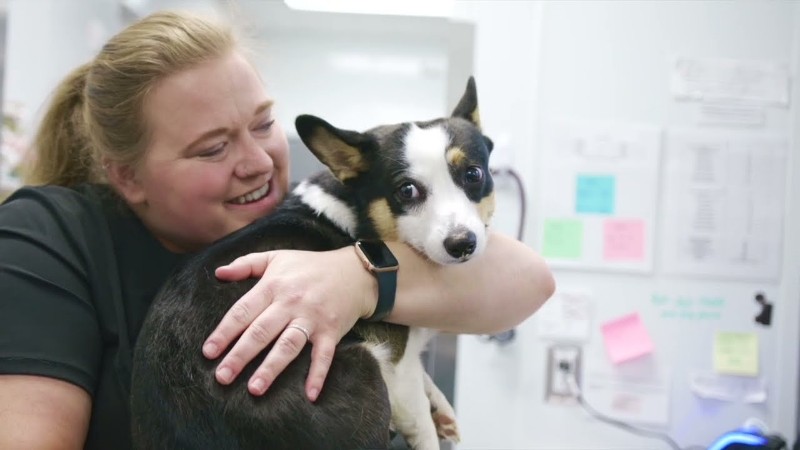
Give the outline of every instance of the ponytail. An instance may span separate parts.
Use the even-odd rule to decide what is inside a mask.
[[[84,182],[98,181],[95,158],[87,136],[83,111],[85,86],[91,63],[87,63],[72,71],[59,85],[56,89],[48,109],[41,122],[34,138],[32,147],[33,157],[26,175],[26,182],[32,184],[50,184],[71,187]]]

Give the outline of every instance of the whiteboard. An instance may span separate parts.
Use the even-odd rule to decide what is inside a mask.
[[[531,197],[529,244],[542,252],[544,218],[575,212],[576,167],[567,163],[566,178],[573,177],[571,187],[551,170],[558,163],[549,156],[556,123],[641,125],[661,130],[651,260],[632,267],[604,267],[588,256],[571,261],[548,257],[559,290],[579,292],[592,317],[580,316],[580,327],[567,328],[559,340],[554,326],[565,321],[546,310],[541,327],[536,314],[517,328],[517,340],[502,347],[473,336],[459,337],[455,404],[462,436],[461,448],[621,450],[666,449],[664,442],[636,436],[597,420],[575,405],[548,403],[545,395],[548,348],[567,342],[581,347],[583,382],[642,377],[669,391],[668,403],[650,403],[666,413],[650,416],[667,424],[655,426],[683,446],[708,445],[718,436],[755,417],[793,441],[796,428],[800,302],[800,154],[797,141],[800,124],[797,107],[800,97],[795,82],[800,60],[800,4],[793,2],[541,2],[534,15],[522,2],[471,2],[477,27],[477,69],[485,93],[494,89],[497,97],[482,96],[482,117],[490,137],[496,128],[508,133],[515,142],[532,142],[514,155]],[[678,202],[667,205],[667,199],[680,197],[680,150],[671,150],[685,129],[702,136],[724,134],[726,140],[766,139],[779,162],[770,181],[784,186],[760,196],[783,206],[770,222],[781,227],[767,229],[778,249],[755,270],[747,270],[717,261],[685,268],[681,259],[669,260],[681,236],[673,215]],[[769,72],[779,85],[762,84],[742,97],[760,96],[762,102],[733,105],[698,94],[696,85],[684,83],[677,92],[671,84],[676,61],[701,61],[724,60],[728,67],[789,67]],[[750,363],[757,362],[756,378],[722,374],[740,391],[717,398],[699,395],[724,365],[717,358],[720,336],[744,335],[758,350],[741,372],[752,373]],[[637,312],[654,345],[650,353],[620,364],[611,363],[601,329],[606,323]],[[742,93],[735,85],[706,84],[718,67],[693,80],[718,97]],[[761,292],[774,306],[773,322],[769,328],[754,321],[761,309],[754,299]],[[501,36],[519,31],[528,33],[511,47]],[[783,95],[786,75],[794,77],[788,103]],[[492,20],[493,9],[505,9],[503,24]],[[523,67],[528,78],[518,77],[511,67]],[[491,123],[494,115],[505,118],[510,125]],[[591,401],[602,404],[605,397],[598,391]]]

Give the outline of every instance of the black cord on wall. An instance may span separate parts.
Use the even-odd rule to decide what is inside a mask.
[[[489,168],[493,177],[506,176],[513,179],[517,187],[519,202],[519,218],[516,236],[518,240],[522,241],[524,233],[526,217],[526,207],[527,201],[524,186],[520,175],[513,168]],[[487,340],[496,342],[502,344],[508,343],[514,340],[516,333],[515,329],[511,329],[506,331],[486,336]]]
[[[519,219],[516,236],[518,240],[522,241],[524,233],[526,217],[526,207],[527,203],[525,189],[520,175],[513,168],[491,168],[490,171],[493,177],[501,176],[507,176],[513,179],[517,187],[519,198]]]

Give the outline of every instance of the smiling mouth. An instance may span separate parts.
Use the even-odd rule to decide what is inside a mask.
[[[263,187],[246,194],[235,198],[229,201],[229,203],[241,205],[255,202],[262,199],[269,194],[270,190],[270,183],[266,183]]]

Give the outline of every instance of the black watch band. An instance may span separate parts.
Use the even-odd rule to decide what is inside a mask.
[[[373,272],[377,279],[378,285],[378,298],[375,310],[371,316],[366,319],[368,321],[382,321],[393,309],[395,301],[397,278],[397,271],[391,271],[389,272]]]
[[[397,272],[399,268],[399,264],[390,250],[382,241],[376,240],[360,240],[355,243],[356,252],[367,270],[371,272],[376,278],[378,285],[378,300],[373,314],[365,320],[372,321],[379,321],[385,318],[392,310],[394,306],[397,283]]]

